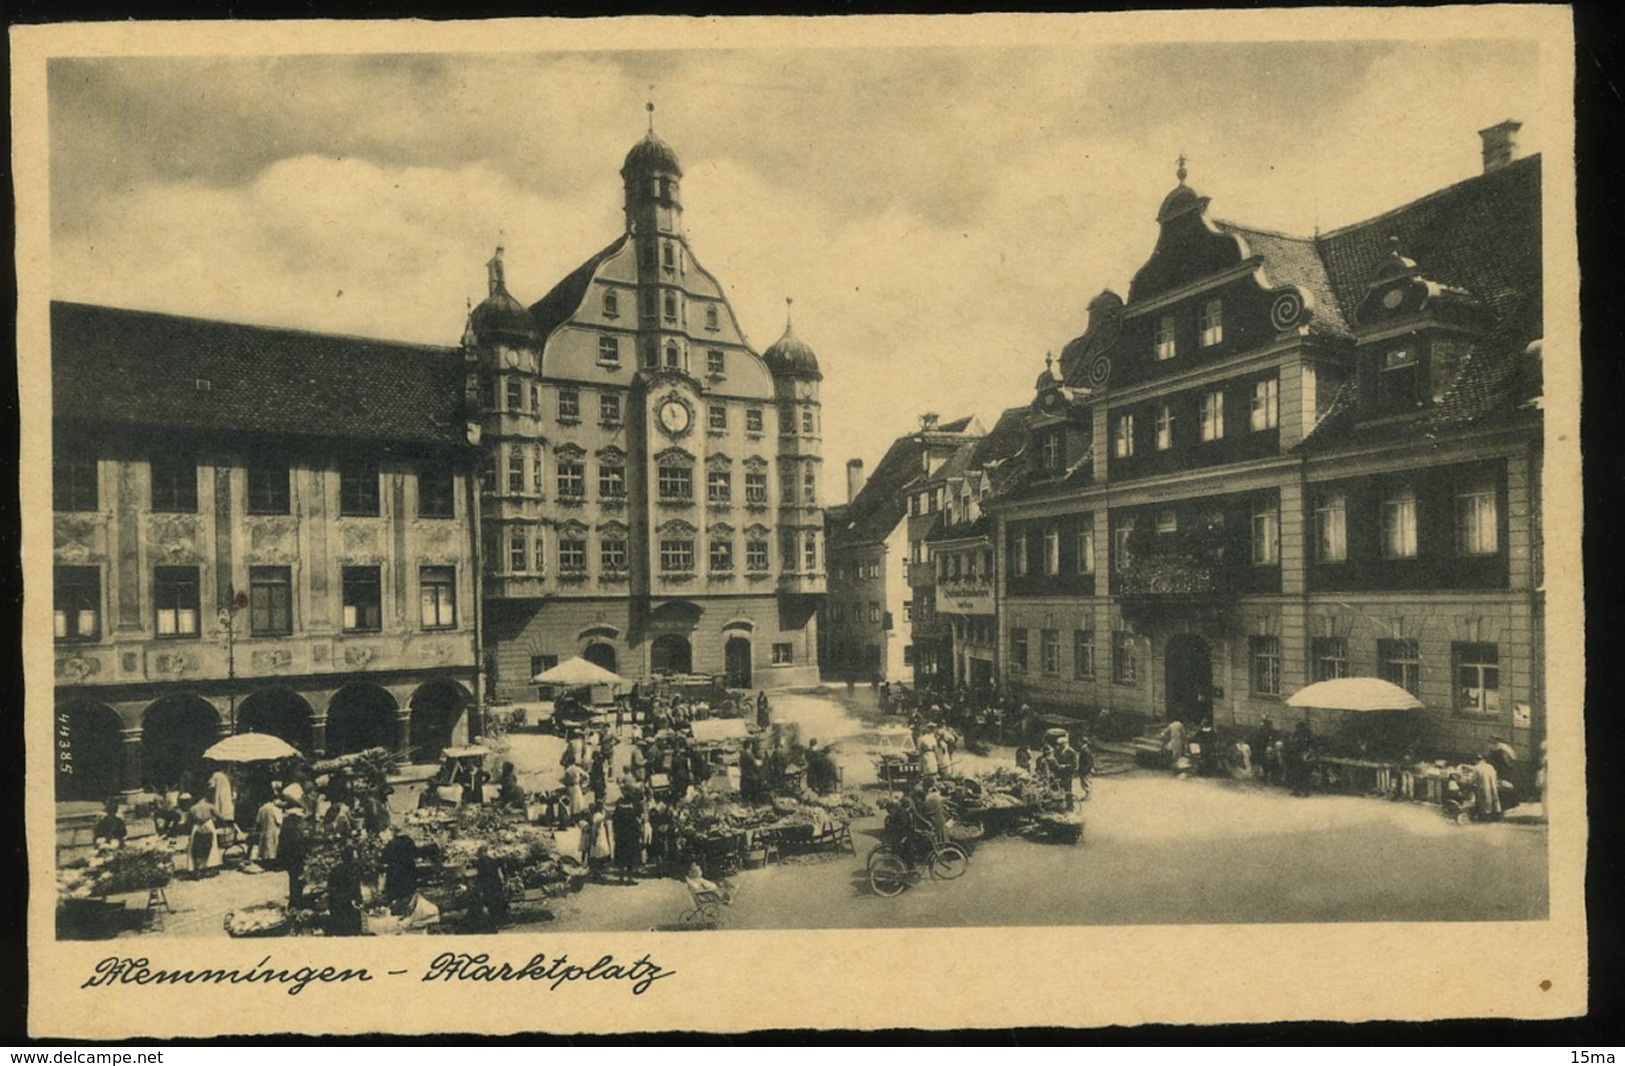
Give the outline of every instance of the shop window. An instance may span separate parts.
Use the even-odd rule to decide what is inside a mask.
[[[1204,302],[1200,318],[1200,345],[1205,348],[1219,345],[1223,340],[1223,314],[1222,299],[1209,299]]]
[[[1411,639],[1395,639],[1378,640],[1378,676],[1403,688],[1414,696],[1420,695],[1420,663],[1418,642]]]
[[[693,497],[693,487],[692,470],[687,466],[667,463],[658,467],[657,482],[658,497],[663,501],[672,502],[690,501]]]
[[[1200,402],[1200,439],[1204,442],[1213,442],[1223,438],[1225,429],[1224,422],[1224,396],[1222,390],[1211,390],[1202,394]]]
[[[1251,557],[1254,565],[1277,565],[1279,561],[1279,516],[1277,504],[1272,500],[1255,502],[1251,516]]]
[[[200,594],[199,575],[196,567],[182,567],[162,566],[154,569],[154,602],[156,635],[161,638],[194,637],[199,634],[199,612]]]
[[[1452,649],[1456,676],[1455,709],[1461,715],[1486,717],[1499,715],[1501,710],[1499,683],[1498,646],[1492,643],[1455,643]]]
[[[1315,509],[1315,561],[1325,563],[1347,561],[1347,506],[1346,495],[1341,492],[1327,492],[1317,498]]]
[[[245,472],[246,488],[246,507],[249,514],[284,515],[289,513],[291,504],[290,487],[290,471],[287,463],[265,462],[250,463]]]
[[[340,514],[346,516],[377,516],[380,512],[380,476],[377,464],[369,460],[354,460],[339,463],[340,498]]]
[[[760,572],[768,570],[770,566],[769,551],[769,542],[763,539],[751,539],[746,542],[746,565],[748,570]]]
[[[561,460],[556,463],[558,494],[561,499],[572,499],[579,500],[585,496],[585,464],[578,460]]]
[[[1378,407],[1382,413],[1398,413],[1415,409],[1419,403],[1419,390],[1420,370],[1418,357],[1410,349],[1400,348],[1383,352],[1380,357],[1377,387]]]
[[[734,568],[733,542],[729,539],[722,538],[715,538],[709,542],[709,568],[715,572],[732,572]]]
[[[708,419],[708,426],[711,430],[724,431],[728,428],[727,409],[725,405],[720,403],[713,403],[708,405],[707,411]]]
[[[1134,455],[1134,416],[1130,413],[1118,415],[1114,423],[1113,455],[1118,458],[1128,458]]]
[[[1498,495],[1496,487],[1491,481],[1472,482],[1457,490],[1455,497],[1456,545],[1458,554],[1471,556],[1494,555],[1499,549]]]
[[[1115,632],[1112,636],[1112,664],[1113,682],[1121,684],[1133,684],[1138,682],[1138,666],[1134,635],[1126,632]]]
[[[1171,404],[1163,403],[1158,406],[1155,423],[1156,448],[1160,451],[1170,450],[1174,444],[1174,427],[1175,417]]]
[[[1315,637],[1311,643],[1312,672],[1314,682],[1333,680],[1349,676],[1349,660],[1347,639],[1339,637]]]
[[[621,398],[618,394],[605,392],[600,394],[600,422],[611,426],[620,424],[622,420],[622,413]]]
[[[1382,556],[1388,559],[1414,559],[1417,555],[1417,499],[1413,489],[1406,487],[1394,492],[1383,499],[1381,505]]]
[[[599,336],[598,357],[598,363],[608,366],[618,366],[620,361],[620,345],[618,336],[608,334]]]
[[[1029,667],[1028,632],[1026,628],[1014,627],[1010,631],[1010,668],[1013,673],[1025,673]]]
[[[577,537],[561,537],[558,542],[558,565],[560,573],[581,573],[587,569],[587,544],[585,538]]]
[[[580,419],[580,394],[577,388],[567,387],[559,389],[557,397],[557,411],[559,422],[574,422]]]
[[[695,567],[694,542],[690,539],[681,538],[663,538],[660,543],[660,563],[662,571],[668,573],[681,573],[692,572]]]
[[[1167,360],[1173,358],[1177,352],[1176,342],[1175,317],[1171,315],[1162,315],[1157,322],[1155,332],[1155,355],[1158,360]]]
[[[54,572],[53,620],[55,640],[65,642],[88,642],[100,639],[101,606],[100,571],[97,566],[56,566]]]
[[[1272,377],[1254,382],[1250,404],[1250,427],[1254,432],[1278,428],[1278,395],[1279,383],[1277,378]]]
[[[420,618],[422,627],[426,629],[451,628],[456,625],[456,584],[454,567],[427,566],[420,569]]]
[[[292,590],[291,569],[287,567],[250,567],[250,632],[255,635],[286,635],[292,633]]]
[[[600,552],[602,568],[607,572],[622,572],[627,569],[628,561],[628,542],[617,537],[601,540]]]
[[[190,455],[154,455],[150,460],[151,482],[151,510],[158,512],[183,513],[197,513],[197,465]]]
[[[1281,689],[1281,639],[1274,636],[1251,636],[1249,640],[1251,691],[1254,696],[1279,696]]]
[[[53,460],[53,508],[58,511],[95,511],[99,505],[98,476],[98,463],[95,458],[71,453],[65,454],[60,450]]]
[[[775,642],[772,646],[772,665],[790,665],[794,663],[793,644],[789,642]]]
[[[1079,629],[1074,631],[1074,678],[1082,680],[1094,679],[1095,674],[1093,630]]]
[[[759,434],[764,432],[764,414],[763,409],[756,407],[746,408],[745,418],[746,422],[746,429],[747,433]]]
[[[727,504],[731,502],[731,473],[726,470],[709,470],[707,474],[707,499],[710,504]]]
[[[626,494],[626,470],[624,464],[604,460],[600,462],[599,472],[600,496],[606,498],[624,498]]]
[[[342,568],[342,627],[345,632],[376,632],[382,629],[382,590],[379,566],[347,566]]]
[[[435,464],[420,468],[416,475],[417,487],[417,512],[420,517],[449,518],[454,516],[455,504],[455,479],[453,470],[447,465]]]
[[[1041,668],[1043,673],[1050,675],[1056,675],[1060,673],[1060,636],[1058,630],[1044,628],[1041,632]]]

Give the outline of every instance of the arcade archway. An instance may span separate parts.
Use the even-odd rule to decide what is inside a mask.
[[[254,693],[239,703],[236,715],[236,729],[237,733],[256,732],[269,734],[278,737],[306,754],[311,754],[313,746],[312,725],[313,712],[308,702],[297,693],[289,689],[275,688]]]
[[[692,651],[690,642],[687,637],[679,634],[664,634],[655,638],[651,645],[651,672],[656,675],[665,674],[687,674],[692,672]]]
[[[425,683],[414,691],[409,701],[409,759],[414,762],[432,762],[438,760],[443,749],[451,746],[457,724],[473,701],[471,696],[459,683],[446,679],[437,679]]]
[[[582,657],[588,661],[600,667],[613,673],[618,673],[618,658],[615,647],[607,642],[597,641],[588,645],[582,652]]]
[[[194,695],[176,695],[160,699],[147,708],[142,717],[142,768],[144,785],[161,791],[178,785],[184,775],[188,775],[197,783],[203,752],[218,740],[222,719],[217,709],[205,699]]]
[[[53,748],[57,801],[93,800],[101,801],[120,792],[122,764],[122,720],[114,710],[106,705],[89,701],[59,705],[55,713]]]
[[[388,691],[376,685],[363,682],[351,682],[336,692],[329,703],[325,755],[333,756],[353,753],[377,747],[392,751],[395,747],[396,700]]]

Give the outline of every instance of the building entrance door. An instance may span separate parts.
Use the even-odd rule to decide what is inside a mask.
[[[749,688],[752,684],[752,648],[750,642],[742,637],[735,636],[728,639],[725,646],[725,667],[727,678],[727,685],[732,688]]]
[[[992,661],[971,658],[969,662],[969,683],[974,690],[984,690],[992,687],[993,676]]]
[[[656,675],[668,673],[677,674],[687,674],[692,672],[692,657],[691,646],[687,637],[677,634],[665,634],[655,638],[651,646],[651,672]]]
[[[613,673],[618,673],[617,656],[613,645],[601,641],[590,644],[583,650],[582,657],[589,662]]]
[[[1193,634],[1180,634],[1169,638],[1165,650],[1165,712],[1168,720],[1179,719],[1193,726],[1210,717],[1212,702],[1212,669],[1210,648],[1205,640]]]

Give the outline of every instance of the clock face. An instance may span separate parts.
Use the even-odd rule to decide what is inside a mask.
[[[1404,291],[1398,288],[1395,288],[1386,293],[1382,299],[1382,303],[1385,308],[1391,310],[1398,308],[1404,299]]]
[[[691,416],[689,408],[677,399],[671,399],[664,402],[658,412],[659,422],[669,435],[678,435],[687,431]]]

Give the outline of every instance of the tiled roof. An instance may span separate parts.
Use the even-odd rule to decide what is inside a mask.
[[[236,435],[256,433],[413,444],[456,444],[463,440],[462,404],[465,378],[460,350],[248,325],[75,303],[52,302],[53,419],[88,424],[124,432],[141,429],[197,431]]]
[[[588,288],[600,265],[618,251],[629,238],[624,234],[562,279],[545,296],[530,307],[530,312],[540,336],[544,342],[553,331],[567,320],[580,306]]]
[[[1025,405],[1006,409],[1000,415],[992,430],[978,441],[969,464],[972,469],[985,469],[988,463],[1007,459],[1017,454],[1026,444],[1030,408]]]
[[[895,440],[871,473],[855,499],[848,504],[840,520],[827,523],[830,550],[852,545],[882,541],[894,530],[907,513],[906,488],[920,478],[923,468],[923,445],[916,435],[908,434]]]
[[[1352,333],[1313,239],[1295,237],[1215,219],[1214,224],[1221,230],[1241,236],[1247,243],[1252,254],[1262,256],[1265,273],[1273,285],[1296,285],[1310,293],[1314,302],[1314,313],[1309,323],[1310,331],[1345,337]]]

